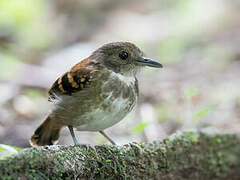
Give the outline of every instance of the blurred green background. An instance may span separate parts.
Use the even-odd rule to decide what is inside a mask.
[[[157,60],[163,64],[164,68],[159,70],[148,68],[144,69],[138,76],[140,88],[140,98],[137,106],[131,114],[118,124],[106,131],[118,144],[122,144],[134,141],[149,141],[165,138],[178,130],[207,128],[212,127],[222,130],[239,131],[240,127],[240,0],[140,0],[124,1],[101,0],[20,0],[0,0],[0,144],[7,144],[22,147],[29,147],[28,141],[33,132],[48,114],[50,105],[47,100],[47,91],[56,78],[81,59],[88,56],[95,49],[105,43],[116,41],[129,41],[135,43],[145,52],[147,56]],[[97,133],[80,132],[76,134],[80,142],[97,144],[108,143],[104,137]],[[60,140],[60,144],[73,144],[67,129],[63,130]]]

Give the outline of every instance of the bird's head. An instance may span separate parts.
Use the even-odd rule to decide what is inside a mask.
[[[104,45],[95,51],[94,51],[90,57],[90,58],[94,59],[99,62],[106,66],[109,69],[117,73],[120,73],[127,76],[135,75],[138,70],[142,67],[147,66],[158,68],[161,68],[162,66],[161,64],[149,58],[147,58],[143,56],[143,52],[135,45],[131,43],[127,42],[112,42],[114,43],[109,43]]]

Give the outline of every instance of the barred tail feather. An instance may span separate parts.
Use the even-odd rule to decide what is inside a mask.
[[[29,142],[30,142],[31,146],[38,147],[36,146],[52,145],[57,144],[60,134],[61,130],[63,126],[55,123],[49,116],[36,130],[32,136]]]

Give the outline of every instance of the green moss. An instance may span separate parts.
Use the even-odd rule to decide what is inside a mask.
[[[227,135],[200,133],[192,131],[182,133],[178,133],[170,137],[162,142],[156,141],[152,143],[147,143],[133,144],[127,147],[123,146],[97,146],[96,151],[90,148],[75,146],[53,146],[36,148],[32,148],[21,151],[20,155],[13,156],[6,160],[0,162],[0,168],[5,170],[0,170],[0,177],[6,177],[10,176],[13,177],[22,174],[29,179],[50,179],[55,179],[74,178],[73,176],[81,178],[94,179],[105,179],[110,177],[113,179],[140,179],[148,177],[153,177],[157,174],[159,176],[166,176],[175,172],[179,172],[179,169],[194,168],[192,172],[180,172],[188,176],[190,174],[194,177],[200,174],[216,177],[223,177],[227,175],[233,167],[240,165],[240,150],[239,140],[233,135]]]

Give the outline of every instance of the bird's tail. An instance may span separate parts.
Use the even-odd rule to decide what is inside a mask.
[[[52,145],[57,143],[60,135],[60,132],[63,126],[55,123],[50,117],[47,117],[47,118],[36,130],[29,141],[31,145],[36,147],[37,146]]]

